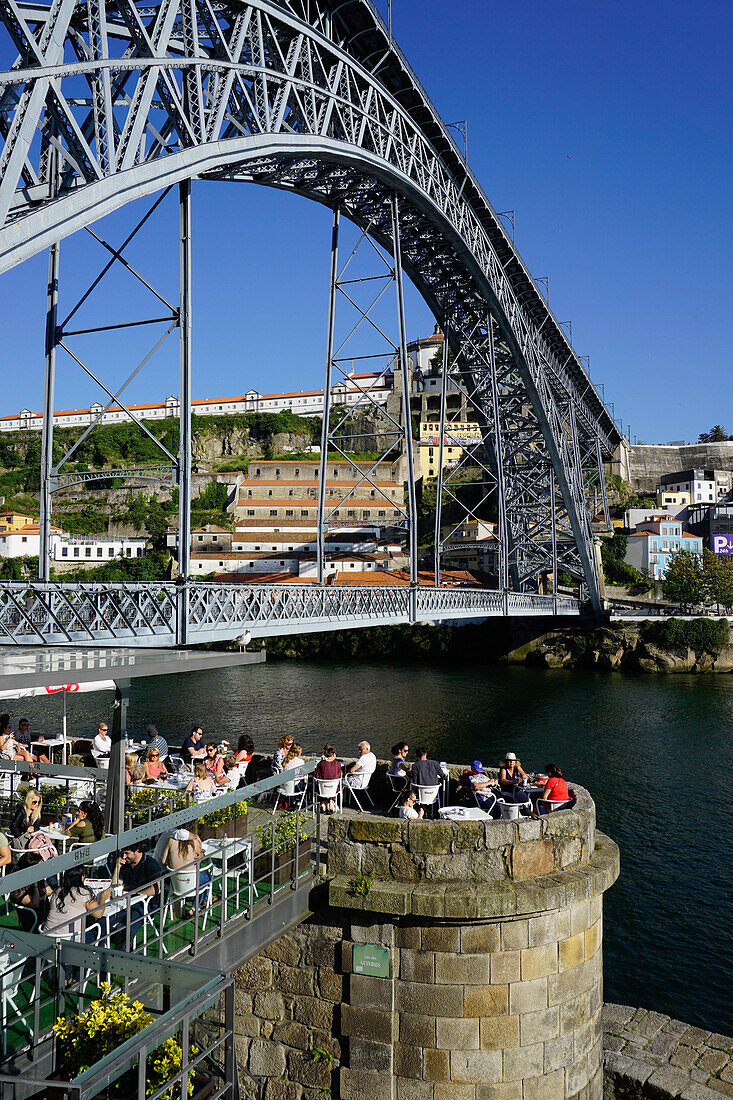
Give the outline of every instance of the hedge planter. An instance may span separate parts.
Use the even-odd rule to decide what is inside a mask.
[[[307,871],[310,863],[311,843],[309,839],[303,839],[297,847],[297,856],[295,848],[275,853],[275,862],[274,881],[275,885],[281,885],[289,881],[294,877],[297,864],[297,875],[302,874]],[[265,849],[255,856],[254,865],[255,883],[265,885],[269,883],[272,870],[272,849]]]

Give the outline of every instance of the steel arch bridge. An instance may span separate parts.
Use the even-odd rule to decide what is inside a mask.
[[[6,272],[41,250],[50,250],[41,506],[42,558],[40,583],[0,586],[0,638],[7,642],[133,641],[160,644],[232,637],[246,627],[259,634],[393,622],[516,614],[579,613],[580,603],[539,595],[539,577],[565,570],[581,579],[587,604],[597,613],[601,605],[589,497],[592,487],[605,498],[602,463],[612,455],[621,435],[580,360],[404,56],[369,0],[164,0],[149,4],[126,0],[0,0],[0,58],[17,55],[0,79],[0,272]],[[233,592],[220,585],[61,585],[47,581],[51,491],[64,480],[51,466],[55,349],[64,337],[57,316],[60,241],[135,199],[178,185],[181,216],[181,299],[169,316],[181,342],[181,447],[163,476],[173,476],[181,488],[180,561],[185,576],[190,515],[190,181],[194,178],[249,181],[296,192],[334,210],[329,340],[333,326],[339,217],[352,221],[390,255],[396,284],[400,337],[394,351],[407,376],[401,270],[409,275],[446,333],[441,419],[445,428],[445,396],[451,377],[462,388],[483,435],[471,457],[498,500],[499,591],[459,591],[441,587],[439,559],[434,588],[418,585],[414,469],[407,461],[410,588],[369,590],[254,586]],[[319,581],[323,581],[325,514],[322,471],[319,507]],[[408,400],[399,430],[404,454],[413,455]],[[335,357],[329,341],[326,377],[327,410]],[[325,415],[322,456],[333,442]],[[438,512],[444,488],[440,462]]]

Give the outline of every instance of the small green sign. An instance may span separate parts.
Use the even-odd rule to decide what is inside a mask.
[[[353,944],[353,973],[364,974],[376,977],[389,978],[389,949],[370,944]]]

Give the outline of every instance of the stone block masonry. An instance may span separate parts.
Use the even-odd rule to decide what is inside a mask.
[[[688,1025],[663,1014],[634,1007],[610,1004],[603,1008],[604,1082],[606,1100],[719,1100],[725,1097],[733,1098],[733,1038]]]
[[[577,788],[577,806],[538,821],[502,822],[404,822],[367,815],[329,820],[329,879],[314,890],[311,917],[295,931],[274,943],[237,974],[237,1044],[245,1096],[302,1100],[327,1096],[349,1100],[597,1100],[602,1096],[602,895],[619,873],[617,847],[595,828],[595,808],[587,792]],[[386,949],[389,964],[383,977],[360,971],[363,945]],[[353,897],[352,879],[368,873],[373,883],[366,897]]]

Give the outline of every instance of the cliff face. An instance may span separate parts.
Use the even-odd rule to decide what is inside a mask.
[[[568,668],[591,667],[608,671],[654,672],[671,673],[733,672],[733,647],[730,643],[684,644],[683,640],[671,645],[665,637],[664,629],[668,624],[649,623],[622,624],[593,630],[574,628],[551,632],[512,650],[508,658],[511,663],[520,663],[547,668]]]

